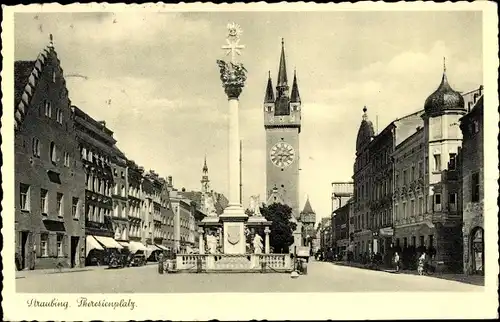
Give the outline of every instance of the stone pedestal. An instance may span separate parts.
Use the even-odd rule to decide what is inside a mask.
[[[223,244],[224,254],[246,254],[245,222],[248,217],[241,206],[228,206],[224,211],[220,218],[223,223]]]

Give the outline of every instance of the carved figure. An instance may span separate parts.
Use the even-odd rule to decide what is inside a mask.
[[[206,238],[207,242],[208,252],[211,254],[215,254],[217,250],[217,239],[214,235],[210,234],[208,234]]]
[[[256,233],[253,240],[254,253],[257,254],[261,254],[262,252],[263,247],[262,238],[259,234]]]

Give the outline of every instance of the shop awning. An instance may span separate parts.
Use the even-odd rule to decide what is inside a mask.
[[[151,255],[152,253],[156,251],[163,250],[158,247],[154,245],[147,245],[146,257],[152,256]]]
[[[88,256],[89,252],[94,249],[103,250],[105,249],[97,242],[97,241],[94,237],[89,235],[90,236],[86,236],[86,256]]]
[[[138,242],[130,241],[130,243],[129,250],[133,253],[137,252],[138,250],[147,251],[147,249],[143,244]]]
[[[104,247],[109,248],[114,248],[121,249],[124,247],[117,242],[113,239],[109,237],[98,236],[94,236],[96,240],[100,242]]]
[[[130,244],[128,242],[124,242],[120,241],[118,243],[124,247],[129,248],[130,248]]]
[[[156,244],[154,245],[163,250],[168,250],[168,248],[162,245]]]

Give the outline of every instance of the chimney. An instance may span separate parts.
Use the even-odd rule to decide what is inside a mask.
[[[97,122],[102,125],[104,127],[106,127],[106,123],[104,120],[102,121]]]
[[[168,188],[169,186],[170,188],[173,187],[173,180],[172,176],[168,176],[167,179]]]

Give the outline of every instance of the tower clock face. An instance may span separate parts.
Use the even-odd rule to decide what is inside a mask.
[[[285,168],[289,166],[294,160],[295,156],[295,151],[293,147],[289,144],[285,142],[279,142],[272,147],[270,151],[270,158],[274,165],[280,168]]]

